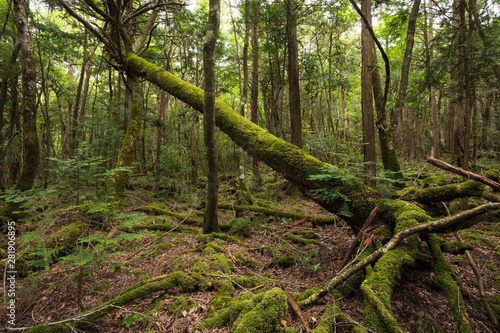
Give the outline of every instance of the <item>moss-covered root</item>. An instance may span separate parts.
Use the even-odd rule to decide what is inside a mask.
[[[159,291],[167,291],[179,288],[184,292],[191,292],[198,288],[200,281],[185,273],[176,271],[160,279],[156,278],[135,285],[125,290],[117,297],[101,305],[85,314],[80,315],[73,320],[69,320],[64,324],[50,326],[56,332],[64,332],[68,325],[79,327],[88,322],[94,321],[112,312],[118,307],[126,305],[137,299],[143,299],[151,297],[155,293]],[[47,327],[47,325],[39,325],[30,328],[29,332],[37,332],[40,327]]]
[[[452,273],[450,265],[446,261],[439,245],[439,240],[435,234],[429,234],[427,242],[433,257],[435,265],[435,273],[438,284],[443,290],[448,301],[459,332],[474,332],[472,321],[470,319],[467,314],[465,305],[464,305],[462,293],[452,277]]]
[[[360,327],[363,327],[358,324],[351,318],[340,310],[339,302],[331,301],[327,306],[322,319],[314,330],[311,331],[314,333],[333,333],[335,330],[335,325],[341,323],[345,323],[351,330],[351,332],[361,333],[362,332],[368,332]]]
[[[288,308],[287,299],[285,294],[281,288],[274,288],[273,289],[254,295],[249,293],[245,293],[232,300],[225,308],[213,314],[204,322],[197,325],[196,329],[221,327],[227,325],[231,326],[232,332],[237,333],[248,333],[252,332],[259,333],[268,333],[279,332],[281,323],[287,314]]]
[[[393,289],[401,277],[401,272],[404,265],[412,265],[415,261],[418,248],[418,235],[413,235],[407,238],[406,244],[399,245],[397,248],[384,254],[378,261],[361,286],[361,289],[365,298],[364,317],[364,321],[367,326],[378,332],[403,332],[392,314],[390,303]],[[397,233],[417,225],[431,220],[431,218],[415,205],[406,202],[400,201],[392,204],[390,208],[395,218],[396,225],[394,233]]]
[[[427,188],[409,187],[396,192],[394,196],[403,200],[414,201],[425,204],[429,204],[444,201],[449,201],[460,198],[469,197],[482,197],[486,194],[485,185],[472,180],[471,180],[458,184],[450,184],[442,186],[431,187]]]

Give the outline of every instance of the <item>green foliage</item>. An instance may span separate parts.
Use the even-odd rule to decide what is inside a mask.
[[[344,185],[350,184],[356,181],[360,181],[358,177],[350,175],[345,169],[341,169],[335,166],[327,166],[323,168],[324,173],[310,176],[309,179],[318,181],[321,183],[326,184],[326,187],[312,191],[315,196],[324,200],[328,203],[332,203],[339,200],[343,201],[341,208],[337,213],[339,215],[349,217],[353,214],[349,211],[348,202],[352,200],[344,194],[345,190]]]

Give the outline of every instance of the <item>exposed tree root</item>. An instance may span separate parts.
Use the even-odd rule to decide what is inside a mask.
[[[429,234],[427,242],[435,263],[435,273],[438,284],[443,290],[450,306],[453,317],[457,325],[458,331],[466,333],[474,332],[472,322],[467,314],[461,291],[452,277],[451,269],[449,265],[446,261],[440,249],[438,240],[436,234]]]
[[[387,253],[395,248],[401,242],[406,238],[415,234],[422,234],[436,232],[448,232],[449,229],[454,229],[456,224],[458,224],[473,217],[494,209],[500,209],[500,203],[491,204],[486,204],[457,215],[438,220],[416,225],[412,225],[411,220],[416,220],[420,223],[426,220],[432,219],[414,204],[402,201],[396,201],[390,205],[395,210],[402,209],[401,214],[399,214],[399,219],[409,220],[409,224],[405,230],[400,230],[404,227],[403,223],[396,223],[398,232],[383,246],[362,260],[342,271],[325,285],[322,289],[316,292],[306,299],[298,303],[301,306],[307,306],[314,303],[345,281],[354,274],[360,271],[370,264],[374,263]]]

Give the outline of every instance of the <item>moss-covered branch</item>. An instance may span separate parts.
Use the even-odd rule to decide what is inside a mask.
[[[418,202],[424,204],[438,203],[442,201],[451,201],[459,198],[472,197],[484,197],[491,201],[495,202],[500,200],[500,197],[493,194],[487,189],[485,185],[470,179],[469,181],[457,184],[450,184],[442,186],[431,187],[425,188],[411,187],[398,191],[395,196],[399,199]]]

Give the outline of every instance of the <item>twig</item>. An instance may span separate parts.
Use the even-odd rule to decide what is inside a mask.
[[[111,304],[100,308],[98,308],[92,311],[82,314],[80,314],[72,318],[50,323],[44,325],[50,326],[54,326],[69,323],[82,321],[83,320],[89,316],[93,314],[101,311],[107,308],[112,307],[118,307]],[[29,327],[7,327],[3,328],[6,330],[13,331],[22,331],[27,330],[36,326],[33,326]]]
[[[374,220],[378,211],[378,207],[375,207],[372,211],[354,240],[353,241],[345,256],[340,265],[340,269],[343,269],[349,259],[353,253],[360,243],[362,238],[365,236],[365,232],[366,230],[371,224]]]
[[[282,283],[281,288],[284,292],[287,298],[288,302],[291,306],[294,311],[300,319],[305,328],[306,333],[310,333],[311,332],[309,326],[302,313],[297,303],[293,297],[288,291]]]

